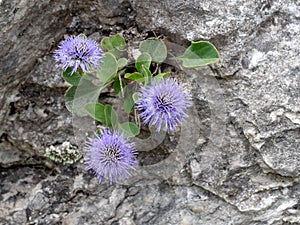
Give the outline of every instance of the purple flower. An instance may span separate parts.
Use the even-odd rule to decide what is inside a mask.
[[[161,129],[162,126],[167,132],[176,130],[176,126],[181,125],[183,121],[183,119],[187,117],[186,110],[190,106],[190,102],[188,100],[188,96],[183,90],[183,88],[175,79],[169,78],[168,79],[164,79],[159,83],[154,81],[150,86],[142,87],[139,93],[140,98],[137,100],[137,104],[136,109],[141,111],[140,116],[144,124],[148,124],[151,126],[156,126],[158,133]]]
[[[78,36],[72,36],[65,40],[61,42],[57,49],[54,53],[55,60],[59,63],[63,70],[65,70],[69,67],[73,67],[71,74],[72,74],[81,68],[82,72],[87,72],[93,69],[100,69],[100,64],[103,57],[103,53],[101,49],[98,44],[94,40],[88,39],[85,37],[80,35]]]
[[[99,180],[101,182],[105,180],[109,180],[110,184],[117,183],[120,179],[128,177],[130,174],[130,170],[137,166],[136,154],[136,150],[134,148],[134,143],[131,143],[121,135],[116,132],[112,132],[107,129],[102,131],[100,136],[96,135],[96,138],[92,139],[90,138],[85,148],[86,154],[85,160],[87,165],[87,169],[92,169]]]

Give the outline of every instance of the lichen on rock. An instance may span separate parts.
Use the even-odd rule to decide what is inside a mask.
[[[61,144],[62,145],[55,146],[51,145],[51,146],[46,148],[45,153],[45,157],[46,157],[56,162],[58,162],[64,164],[72,164],[76,162],[83,157],[80,149],[76,146],[67,141],[66,141]]]

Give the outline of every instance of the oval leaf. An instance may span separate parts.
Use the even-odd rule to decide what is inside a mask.
[[[150,69],[143,66],[145,65],[142,65],[142,72],[144,76],[145,82],[144,81],[145,85],[151,84],[150,83],[152,78],[152,74],[150,70],[148,70]]]
[[[144,80],[144,78],[142,74],[138,72],[133,72],[135,73],[126,73],[124,77],[127,79],[139,82],[143,82]]]
[[[105,118],[105,114],[104,110],[105,106],[103,104],[97,103],[90,103],[86,105],[85,104],[85,108],[86,110],[92,118],[96,119],[95,120],[100,122],[104,124],[106,122]]]
[[[71,112],[73,111],[73,102],[77,87],[75,86],[70,87],[66,92],[65,95],[65,103],[66,107],[70,113]]]
[[[118,58],[117,65],[118,63],[118,68],[119,70],[123,68],[127,65],[128,61],[126,58],[120,58],[119,60]]]
[[[125,99],[123,104],[124,110],[126,113],[130,113],[132,110],[135,103],[133,99],[131,94],[127,94],[129,95],[125,96]]]
[[[115,80],[113,84],[113,89],[114,89],[116,93],[120,93],[121,92],[121,88],[120,81],[118,78],[115,78]],[[126,84],[122,78],[122,87],[124,91],[126,87]]]
[[[118,65],[116,59],[113,54],[112,54],[108,52],[104,53],[105,57],[104,55],[103,61],[101,65],[101,70],[97,72],[97,76],[100,80],[100,81],[105,83],[109,81],[115,76],[116,76],[118,69]]]
[[[73,68],[72,67],[68,67],[65,71],[62,72],[62,76],[66,82],[70,83],[71,85],[76,86],[78,85],[82,77],[80,73],[78,72],[73,72],[75,73],[71,74]]]
[[[100,42],[102,48],[107,50],[110,51],[116,49],[120,51],[122,51],[125,47],[126,43],[124,38],[121,34],[117,34],[109,37],[105,37],[101,40],[101,44]]]
[[[110,127],[114,127],[117,123],[118,118],[117,115],[116,111],[115,111],[111,105],[105,105],[104,111],[105,117],[105,122],[106,126]]]
[[[143,73],[143,68],[149,69],[150,67],[152,58],[151,57],[148,53],[145,52],[138,56],[138,57],[136,61],[135,66],[138,71],[138,72]]]
[[[132,94],[132,99],[133,97],[134,102],[138,102],[137,101],[140,97],[138,92],[136,92]]]
[[[140,132],[139,127],[135,124],[131,122],[125,122],[121,124],[119,124],[119,129],[122,134],[126,137],[133,137],[139,134]]]
[[[120,34],[118,34],[108,37],[104,37],[101,41],[101,46],[102,48],[107,50],[113,54],[116,58],[119,58],[121,53],[124,49],[126,44],[124,37]]]
[[[177,58],[183,61],[183,66],[187,68],[194,68],[208,65],[217,62],[219,59],[219,54],[217,50],[214,45],[213,46],[210,42],[204,41],[201,41],[197,42],[192,42],[191,46],[188,47],[182,56],[180,56]]]
[[[83,106],[84,106],[89,103],[96,103],[99,97],[101,90],[103,90],[104,86],[98,86],[94,85],[91,81],[85,79],[81,79],[81,83],[77,86],[73,86],[68,89],[65,95],[66,106],[69,111],[73,113],[75,113],[79,116],[85,116],[89,114],[86,111]]]
[[[169,76],[170,74],[170,72],[165,72],[167,73],[162,73],[158,74],[154,77],[155,81],[159,83],[161,80]]]
[[[167,57],[167,48],[165,44],[162,40],[153,39],[149,39],[149,40],[144,41],[140,44],[139,48],[142,53],[145,52],[149,53],[152,58],[152,61],[158,63],[162,63]]]

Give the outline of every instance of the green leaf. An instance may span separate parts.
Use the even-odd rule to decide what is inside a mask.
[[[162,63],[167,57],[167,48],[165,44],[162,40],[153,39],[149,39],[145,41],[144,41],[140,44],[139,48],[142,53],[146,52],[149,53],[152,58],[152,61],[158,63]]]
[[[149,84],[152,77],[152,74],[149,68],[150,68],[152,58],[151,57],[148,53],[145,52],[140,55],[139,56],[136,61],[135,66],[139,73],[140,72],[144,77],[145,83],[146,85]]]
[[[119,58],[117,62],[118,66],[118,70],[122,69],[123,68],[127,65],[128,61],[126,58],[120,58],[120,60]]]
[[[84,34],[82,33],[77,36],[82,37],[85,39],[87,39],[87,36]]]
[[[111,79],[117,75],[118,67],[118,65],[116,59],[114,55],[108,52],[104,53],[105,57],[104,55],[103,61],[101,64],[101,70],[97,72],[97,76],[100,80],[100,81],[105,83],[110,81]]]
[[[160,81],[170,75],[170,72],[165,72],[167,73],[161,73],[156,75],[154,78],[156,81],[157,82],[159,83]]]
[[[164,73],[160,73],[155,76],[157,77],[165,78],[168,77],[171,73],[171,72],[168,72]]]
[[[82,77],[80,73],[78,72],[73,72],[75,73],[71,74],[73,68],[72,67],[68,67],[65,71],[62,72],[62,76],[66,82],[70,83],[71,85],[76,86],[78,85]]]
[[[196,42],[192,42],[192,43],[186,50],[183,55],[177,58],[183,61],[183,66],[187,68],[194,68],[208,65],[217,62],[219,59],[219,54],[217,50],[214,45],[213,46],[210,42],[204,41],[200,41]]]
[[[120,58],[119,57],[121,53],[124,49],[126,44],[125,40],[122,35],[118,34],[108,37],[104,37],[101,41],[101,46],[102,48],[107,50],[113,54],[116,58]]]
[[[133,102],[137,102],[137,101],[140,97],[138,93],[136,92],[132,94],[132,99],[135,101]]]
[[[145,81],[145,85],[151,84],[150,83],[152,78],[152,74],[150,70],[147,68],[143,66],[145,65],[142,65],[142,72],[144,76]]]
[[[92,118],[96,119],[95,120],[100,122],[104,124],[106,122],[105,118],[105,114],[104,110],[105,106],[103,104],[97,103],[90,103],[86,105],[85,104],[85,108],[86,110]]]
[[[138,72],[133,72],[135,73],[126,73],[124,77],[127,79],[139,82],[144,82],[144,78],[142,74]]]
[[[133,137],[139,134],[140,132],[140,131],[139,127],[135,124],[131,122],[125,122],[121,124],[119,124],[119,128],[120,132],[124,134],[124,136],[128,138],[129,137]]]
[[[109,51],[116,49],[120,51],[124,50],[126,43],[124,38],[121,34],[117,34],[109,37],[104,37],[101,41],[101,47]]]
[[[105,117],[105,124],[109,127],[114,127],[117,123],[118,119],[116,111],[115,111],[111,105],[105,105],[104,111]]]
[[[117,78],[119,77],[115,78],[115,80],[113,84],[113,88],[117,94],[118,93],[122,90],[121,89],[120,80]],[[126,85],[127,84],[123,81],[125,80],[122,80],[122,84],[123,90],[125,89]]]
[[[78,86],[73,86],[68,89],[65,95],[66,106],[69,111],[73,113],[75,113],[79,116],[84,116],[88,115],[87,111],[84,108],[85,105],[89,103],[96,103],[98,100],[99,95],[104,86],[98,86],[94,85],[91,81],[84,79],[82,79],[79,84]]]
[[[123,104],[124,110],[126,113],[130,113],[132,110],[134,106],[135,102],[133,101],[132,94],[127,94],[125,97],[124,103]]]
[[[75,86],[70,87],[66,92],[65,95],[65,101],[66,107],[68,110],[68,111],[72,112],[73,110],[73,102],[75,95],[77,87]]]
[[[138,71],[138,72],[143,73],[143,67],[147,69],[151,68],[150,67],[152,58],[151,57],[148,53],[145,52],[138,56],[138,57],[135,63],[135,66]]]

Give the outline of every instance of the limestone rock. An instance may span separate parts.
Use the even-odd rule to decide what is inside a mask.
[[[300,6],[297,1],[289,0],[258,1],[234,0],[190,0],[166,1],[150,0],[71,1],[1,0],[0,5],[0,73],[2,78],[0,82],[0,125],[0,224],[102,224],[125,225],[154,224],[221,225],[236,224],[259,225],[266,224],[273,225],[300,224],[300,169],[300,116],[300,63],[299,59],[300,51]],[[64,35],[84,33],[99,41],[101,36],[122,32],[129,42],[147,37],[153,31],[170,39],[169,46],[178,55],[193,40],[209,40],[219,49],[221,58],[219,63],[196,70],[176,71],[192,91],[193,105],[189,112],[190,117],[178,133],[167,136],[153,135],[147,141],[140,141],[141,166],[131,178],[118,185],[98,184],[92,173],[86,171],[80,162],[70,165],[58,164],[43,157],[46,148],[51,146],[59,148],[66,142],[76,145],[71,115],[65,108],[63,95],[68,86],[61,78],[52,56],[53,51]],[[164,142],[155,151],[143,152],[148,143],[155,144],[158,140]]]

